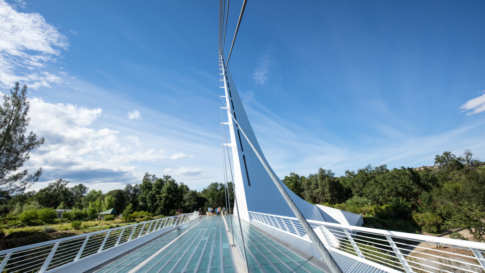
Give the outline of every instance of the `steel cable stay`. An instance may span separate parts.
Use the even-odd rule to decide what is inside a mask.
[[[224,73],[229,63],[232,52],[235,42],[238,32],[240,25],[245,9],[247,2],[247,0],[244,0],[241,10],[236,28],[231,46],[230,50],[225,67],[224,68]]]
[[[314,230],[306,220],[306,219],[288,194],[278,180],[272,170],[267,163],[259,153],[241,127],[230,111],[228,111],[229,114],[234,123],[238,126],[243,135],[268,173],[283,197],[288,204],[290,208],[297,218],[302,226],[309,237],[312,243],[315,247],[330,269],[334,273],[343,273],[343,272],[328,251],[316,234]],[[227,109],[228,105],[224,104]],[[224,72],[225,75],[225,69]]]

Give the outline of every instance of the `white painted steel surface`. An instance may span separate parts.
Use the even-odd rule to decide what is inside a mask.
[[[400,232],[353,226],[336,224],[320,221],[308,220],[310,224],[317,232],[322,241],[330,250],[333,256],[339,264],[349,263],[348,258],[361,262],[361,266],[368,264],[389,272],[485,272],[485,244],[483,243]],[[299,243],[294,236],[310,242],[296,218],[253,212],[249,212],[251,220],[278,230],[293,237],[282,238],[287,240],[297,247]],[[311,251],[311,246],[307,244],[302,249],[307,251]],[[358,270],[348,271],[344,272],[362,272]],[[319,258],[317,253],[309,253]]]
[[[255,211],[291,217],[294,215],[292,211],[280,193],[254,151],[251,148],[248,142],[241,134],[238,127],[233,121],[231,114],[233,115],[261,156],[265,158],[261,148],[253,131],[229,69],[225,70],[220,57],[220,67],[223,86],[219,86],[225,90],[225,107],[220,108],[227,111],[227,122],[222,123],[229,126],[229,136],[228,143],[222,144],[232,148],[233,169],[236,192],[235,192],[238,202],[240,217],[249,222],[249,216],[248,211]],[[288,194],[306,219],[325,221],[324,213],[316,206],[307,202],[295,194],[278,178],[278,180]],[[333,219],[340,223],[342,217],[348,216],[342,213],[341,217]],[[344,223],[359,223],[359,221],[351,220],[345,220]],[[363,218],[357,214],[352,214],[352,218]],[[237,214],[237,208],[233,211]]]
[[[74,262],[78,262],[93,255],[97,255],[103,252],[146,236],[156,231],[166,227],[180,225],[198,218],[198,212],[186,214],[158,219],[106,230],[56,240],[0,251],[0,272],[37,272],[42,273],[47,272]],[[133,234],[138,234],[134,239]]]

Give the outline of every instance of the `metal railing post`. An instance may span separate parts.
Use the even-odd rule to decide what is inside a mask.
[[[115,246],[118,246],[123,234],[125,230],[125,228],[123,228],[120,234],[120,235],[117,240],[115,244]]]
[[[296,227],[292,219],[290,219],[290,221],[298,236],[302,236],[301,235],[299,231]]]
[[[53,258],[58,247],[60,243],[61,242],[57,242],[53,247],[45,261],[41,268],[38,272],[41,273],[45,273],[47,270],[49,265]]]
[[[386,237],[391,246],[394,251],[395,254],[399,260],[400,260],[401,264],[406,272],[411,273],[409,272],[414,272],[409,265],[407,261],[400,251],[399,249],[393,240],[391,236],[387,235],[384,237]]]
[[[364,255],[363,255],[358,246],[355,242],[350,234],[346,228],[343,228],[344,232],[346,235],[358,257],[365,259]]]
[[[330,247],[335,248],[335,247],[332,240],[329,237],[326,231],[325,232],[325,227],[323,225],[319,225],[319,227],[321,231],[324,236],[324,238],[327,242],[327,243]]]
[[[84,249],[87,244],[88,241],[90,237],[90,235],[87,235],[86,239],[84,240],[83,244],[77,254],[74,260],[75,261],[79,260],[80,259]]]
[[[283,229],[279,223],[278,218],[277,218],[273,216],[274,220],[274,223],[275,221],[279,229],[283,230]]]
[[[141,230],[137,238],[140,238],[142,236],[142,232],[143,232],[146,225],[146,223],[143,223],[142,229]]]
[[[109,236],[111,231],[108,231],[99,249],[98,248],[98,253],[102,251],[107,240]]]
[[[282,219],[282,221],[285,227],[287,232],[291,233],[289,229],[288,228],[287,224],[286,224],[284,219]]]
[[[132,235],[133,237],[134,232],[136,229],[138,225],[135,225],[133,228],[129,238],[128,241],[131,241],[132,239]]]
[[[150,233],[150,230],[153,224],[153,221],[151,221],[149,226],[147,230],[147,234]]]
[[[478,260],[484,270],[485,270],[485,259],[483,255],[480,250],[474,249],[470,249]]]
[[[4,258],[1,264],[0,265],[0,271],[1,273],[7,264],[12,254],[12,252],[11,252],[7,254]]]

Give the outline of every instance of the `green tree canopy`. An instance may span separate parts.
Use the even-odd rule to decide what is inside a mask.
[[[27,98],[27,87],[25,84],[21,90],[18,81],[12,90],[10,90],[10,95],[4,95],[4,102],[0,109],[0,189],[12,193],[22,192],[28,187],[38,180],[42,173],[42,168],[40,168],[33,174],[29,174],[27,170],[18,171],[30,157],[30,152],[37,147],[44,143],[44,138],[38,139],[36,135],[32,132],[26,134],[28,125],[30,120],[27,115],[29,110],[29,102]]]

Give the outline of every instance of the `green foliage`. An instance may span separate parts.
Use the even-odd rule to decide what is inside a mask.
[[[485,223],[481,220],[485,218],[485,213],[484,208],[478,205],[469,203],[461,203],[457,206],[454,206],[454,212],[449,222],[455,225],[460,227],[465,228],[473,235],[476,240],[483,240],[482,238],[485,234]]]
[[[115,201],[113,197],[114,196],[108,195],[107,195],[104,200],[103,208],[103,212],[105,210],[113,209],[115,205]]]
[[[56,232],[56,229],[52,227],[48,226],[45,226],[42,231],[45,233],[51,233]]]
[[[285,176],[283,180],[282,181],[287,187],[297,195],[302,198],[304,198],[302,194],[302,177],[299,176],[299,175],[292,172],[289,176]]]
[[[80,228],[82,224],[82,222],[80,221],[74,221],[72,222],[71,223],[71,227],[76,230],[80,229]]]
[[[29,211],[24,211],[19,215],[19,219],[21,222],[26,224],[33,221],[37,220],[38,218],[37,210],[27,210]]]
[[[4,101],[0,108],[0,149],[2,157],[0,161],[0,188],[11,193],[16,192],[22,192],[30,185],[37,181],[42,173],[42,167],[33,174],[29,174],[27,170],[19,170],[29,158],[29,152],[44,143],[44,137],[37,141],[37,136],[32,132],[26,133],[28,125],[30,120],[27,115],[29,110],[29,101],[27,97],[27,87],[25,84],[21,90],[18,81],[14,86],[9,95],[5,94],[3,97]]]
[[[107,215],[105,216],[104,216],[103,220],[110,221],[114,220],[115,219],[114,215]]]
[[[443,221],[441,217],[435,214],[429,212],[426,212],[422,213],[413,213],[413,218],[416,223],[423,228],[423,230],[429,233],[437,233],[441,230],[443,223]]]
[[[347,206],[352,207],[367,207],[371,205],[371,201],[368,199],[364,197],[353,196],[352,198],[348,199],[345,203]]]
[[[37,209],[38,220],[39,220],[45,223],[53,223],[54,221],[57,217],[56,212],[54,209],[47,208],[43,208],[38,210]]]
[[[133,214],[134,211],[133,204],[130,203],[123,212],[122,215],[123,215],[123,219],[130,219],[130,215]]]
[[[458,232],[454,231],[456,232],[452,232],[449,237],[453,239],[465,240],[469,240],[467,238],[462,235]]]

